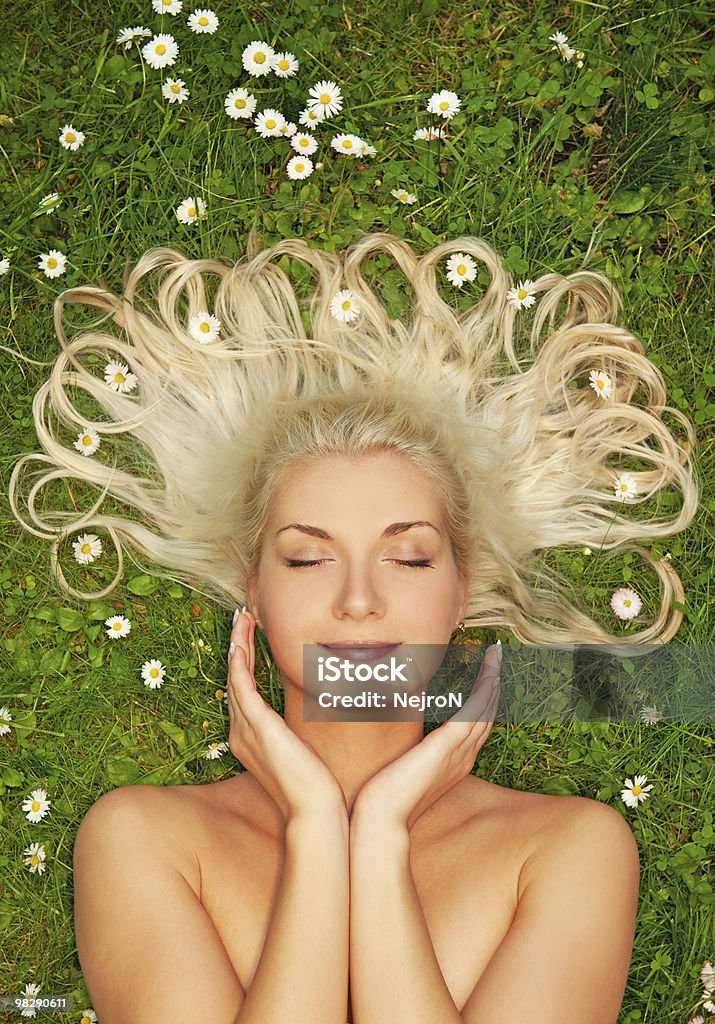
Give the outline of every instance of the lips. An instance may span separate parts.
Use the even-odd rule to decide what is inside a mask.
[[[387,656],[398,647],[400,643],[388,643],[380,641],[357,641],[318,645],[335,654],[339,654],[350,660],[371,661]]]

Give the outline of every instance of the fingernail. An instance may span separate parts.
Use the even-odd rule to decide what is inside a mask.
[[[502,660],[502,647],[501,640],[497,640],[496,647],[499,665],[501,666]]]
[[[235,649],[235,643],[231,641],[229,648],[229,657],[232,657],[234,653]]]
[[[234,612],[233,619],[233,623],[231,624],[235,625],[239,615],[239,610],[237,607]]]
[[[499,686],[500,682],[500,676],[497,676],[492,685],[493,689]]]
[[[244,605],[241,610],[241,612],[242,614],[247,612],[247,606]]]

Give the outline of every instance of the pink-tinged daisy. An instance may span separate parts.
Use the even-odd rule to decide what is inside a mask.
[[[166,669],[159,659],[152,659],[147,661],[142,665],[141,674],[145,684],[149,687],[154,689],[161,687],[165,675]]]
[[[274,73],[277,77],[286,78],[295,76],[299,67],[299,62],[292,53],[286,52],[275,54],[272,66]]]
[[[702,1015],[698,1015],[695,1017],[690,1019],[686,1024],[704,1024],[705,1019]]]
[[[202,756],[209,759],[215,759],[221,756],[229,750],[229,748],[226,742],[213,742],[208,745],[207,749]]]
[[[339,86],[333,81],[320,80],[309,91],[308,107],[315,109],[326,118],[338,113],[343,108],[342,94]]]
[[[207,344],[218,339],[221,328],[221,321],[207,311],[203,310],[191,317],[188,324],[188,330],[193,339],[202,344]]]
[[[330,305],[330,311],[333,317],[338,320],[344,322],[348,322],[357,318],[361,310],[350,289],[344,289],[337,292],[332,298]]]
[[[188,27],[196,34],[213,34],[217,29],[219,24],[219,20],[214,11],[209,9],[196,9],[187,20]]]
[[[428,112],[440,115],[445,119],[451,119],[458,113],[461,103],[459,96],[455,93],[448,90],[443,90],[432,95],[427,103],[427,108]]]
[[[251,75],[255,77],[263,76],[271,72],[275,53],[272,47],[263,41],[253,41],[242,51],[242,62],[244,69]]]
[[[451,255],[446,262],[447,278],[453,286],[461,288],[466,281],[473,281],[477,275],[477,265],[473,258],[468,254],[459,252]]]
[[[199,219],[203,219],[206,215],[206,207],[204,201],[199,197],[190,197],[186,199],[176,208],[175,213],[180,223],[189,224],[193,223]]]
[[[95,453],[101,445],[101,438],[97,431],[92,428],[87,426],[78,435],[72,446],[85,456],[89,456]]]
[[[611,398],[613,391],[613,386],[612,381],[608,374],[601,370],[593,369],[589,373],[589,381],[590,385],[599,396],[605,400]]]
[[[264,138],[280,136],[282,126],[286,124],[286,120],[280,111],[272,108],[266,108],[254,117],[254,130]]]
[[[60,132],[59,141],[63,147],[73,151],[78,149],[85,143],[85,134],[75,128],[70,124],[65,124]]]
[[[507,295],[507,299],[512,306],[517,309],[524,308],[529,308],[534,305],[536,300],[534,295],[535,289],[535,284],[532,280],[528,279],[524,281],[519,281],[517,286],[508,290]]]
[[[416,195],[410,193],[403,189],[393,189],[390,194],[404,204],[414,204],[417,199]]]
[[[95,535],[86,533],[79,536],[72,544],[75,560],[81,564],[89,564],[102,554],[102,540]]]
[[[106,384],[113,390],[120,393],[128,393],[136,387],[137,379],[135,374],[131,372],[126,364],[116,361],[110,361],[105,366],[104,375]]]
[[[44,872],[45,868],[46,851],[44,845],[34,842],[27,848],[23,852],[25,866],[29,867],[31,873],[36,873],[40,874]]]
[[[178,15],[181,11],[183,6],[183,0],[152,0],[152,6],[155,12],[159,14],[168,14],[174,16]]]
[[[157,34],[146,44],[142,48],[141,52],[144,59],[152,68],[159,69],[173,65],[178,57],[179,47],[172,35],[164,33]]]
[[[48,812],[51,803],[44,788],[39,788],[32,791],[30,796],[26,797],[22,805],[22,809],[26,814],[27,819],[32,823],[36,823],[43,819]]]
[[[229,117],[236,119],[242,118],[247,119],[253,115],[257,104],[257,99],[244,88],[238,87],[229,92],[224,101],[225,110]]]
[[[172,103],[182,103],[190,96],[190,92],[185,87],[184,80],[168,78],[162,85],[162,95]]]
[[[623,473],[615,479],[614,488],[615,497],[624,502],[628,502],[633,501],[638,492],[637,480],[631,474]]]
[[[7,707],[0,707],[0,736],[7,734],[11,731],[11,727],[8,723],[12,721],[12,716]]]
[[[108,617],[104,622],[107,635],[113,639],[122,638],[128,635],[131,629],[131,622],[123,616],[118,615]]]
[[[612,596],[610,602],[611,609],[616,617],[623,620],[630,620],[636,617],[640,613],[642,606],[642,601],[638,594],[633,590],[629,588],[620,588],[615,591]]]
[[[67,258],[65,254],[58,250],[54,249],[50,249],[47,253],[40,254],[38,258],[38,269],[42,270],[47,278],[55,278],[62,275],[65,271]]]
[[[125,49],[129,49],[135,40],[152,36],[152,31],[142,26],[137,26],[133,28],[125,28],[121,29],[115,42],[119,45],[123,45]]]
[[[301,132],[297,132],[290,138],[290,145],[299,153],[305,156],[309,156],[317,150],[318,144],[316,138],[311,133]]]
[[[298,180],[306,178],[313,173],[314,166],[311,160],[305,156],[296,155],[289,160],[286,166],[286,172],[289,178],[293,180]]]
[[[626,788],[621,790],[621,800],[629,807],[636,807],[647,799],[653,785],[647,786],[643,784],[648,781],[648,775],[636,775],[636,781],[632,783],[630,779],[626,779],[625,784]]]

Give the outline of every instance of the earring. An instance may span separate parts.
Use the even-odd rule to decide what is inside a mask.
[[[465,629],[465,625],[463,621],[457,624],[457,628],[461,631],[464,632]]]

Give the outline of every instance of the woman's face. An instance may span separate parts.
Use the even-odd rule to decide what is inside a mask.
[[[268,637],[272,653],[286,681],[302,685],[303,644],[328,644],[349,641],[381,641],[396,643],[446,644],[466,609],[467,586],[458,576],[439,501],[430,478],[405,457],[395,453],[379,453],[358,459],[336,456],[286,470],[271,501],[257,579],[247,587],[250,608]],[[424,564],[415,566],[399,564],[412,561]],[[296,562],[318,563],[298,566]]]

